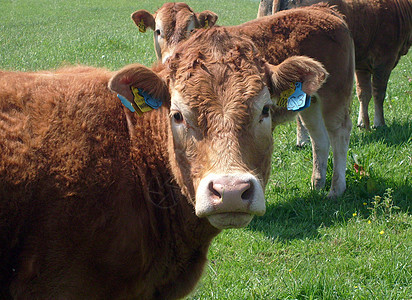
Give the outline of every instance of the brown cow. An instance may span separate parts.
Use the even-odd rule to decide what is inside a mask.
[[[344,15],[353,36],[355,45],[357,93],[360,103],[360,108],[357,125],[369,129],[370,125],[368,107],[370,100],[373,95],[375,109],[374,120],[374,128],[385,125],[383,106],[388,80],[392,70],[397,64],[401,56],[406,54],[412,43],[412,0],[330,0],[326,2],[332,5],[336,5],[339,11]],[[300,6],[305,6],[321,2],[323,0],[273,0],[273,12]],[[262,5],[258,14],[264,14],[266,9]]]
[[[166,59],[173,54],[174,49],[180,41],[187,39],[194,29],[201,28],[207,28],[213,26],[219,17],[214,13],[207,10],[200,13],[195,13],[187,4],[180,2],[176,3],[166,3],[152,15],[152,14],[145,10],[139,10],[134,12],[131,17],[141,32],[145,32],[147,27],[148,27],[154,31],[154,41],[156,53],[158,60],[165,62]]]
[[[346,164],[346,158],[351,128],[351,122],[349,116],[349,106],[351,102],[354,72],[354,63],[353,42],[345,23],[337,12],[325,6],[312,7],[314,8],[281,13],[274,16],[251,21],[238,26],[224,27],[231,32],[240,33],[251,38],[260,52],[269,62],[276,64],[293,55],[306,55],[322,62],[330,75],[326,84],[321,88],[316,97],[319,101],[299,114],[303,119],[306,125],[311,127],[314,157],[313,158],[312,187],[319,189],[325,187],[327,160],[331,141],[334,157],[334,166],[332,183],[329,196],[340,196],[346,188],[345,174]],[[274,126],[296,115],[283,109],[276,109],[271,116]],[[169,28],[172,24],[183,23],[178,20],[168,18],[167,21],[161,19],[164,28]],[[165,15],[169,15],[163,6],[160,10]],[[166,5],[176,11],[177,7]],[[175,18],[180,16],[174,13]]]
[[[292,57],[276,66],[265,61],[249,39],[229,32],[222,27],[200,31],[179,46],[166,64],[150,69],[141,65],[130,65],[116,73],[94,68],[76,67],[53,72],[21,73],[0,71],[0,298],[31,299],[177,299],[189,293],[201,276],[210,242],[222,229],[246,226],[254,216],[265,213],[264,188],[268,180],[273,144],[270,109],[273,104],[270,95],[277,96],[293,82],[302,81],[304,92],[314,94],[326,78],[326,71],[319,62],[307,57]],[[161,108],[138,115],[124,108],[109,88],[133,109],[145,111],[163,102]]]

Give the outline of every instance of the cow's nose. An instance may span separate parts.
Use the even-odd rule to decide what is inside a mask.
[[[235,205],[239,201],[250,201],[253,197],[253,183],[249,180],[244,180],[236,178],[232,178],[225,176],[214,180],[209,183],[209,187],[210,197],[213,198],[214,202],[225,202],[224,205]]]
[[[249,173],[219,174],[215,174],[211,173],[201,180],[197,189],[196,196],[195,210],[198,217],[206,217],[213,226],[219,229],[230,228],[237,228],[246,226],[252,219],[254,215],[263,215],[265,212],[265,201],[262,186],[257,178],[253,175]]]
[[[248,173],[243,173],[241,174],[226,174],[222,175],[218,174],[210,174],[206,177],[202,179],[199,185],[196,196],[196,214],[200,217],[204,217],[212,214],[227,213],[244,213],[254,215],[262,215],[265,211],[265,207],[263,190],[259,182],[256,177]]]

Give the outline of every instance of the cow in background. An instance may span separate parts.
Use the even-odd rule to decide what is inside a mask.
[[[327,82],[317,93],[312,106],[299,113],[305,124],[311,127],[313,156],[312,188],[319,189],[325,187],[327,160],[331,141],[334,157],[333,177],[329,196],[335,197],[341,195],[346,188],[345,172],[346,168],[346,158],[351,128],[351,123],[349,115],[354,75],[354,64],[353,41],[346,25],[339,13],[324,5],[315,7],[277,14],[273,16],[250,21],[241,25],[224,27],[230,32],[239,33],[252,39],[263,57],[273,63],[279,63],[293,55],[306,55],[320,61],[325,67],[329,74]],[[281,108],[274,108],[272,112],[272,121],[274,127],[297,114]],[[174,24],[183,24],[182,20],[168,18],[167,21],[159,19],[165,29]],[[177,19],[181,15],[176,12],[177,6],[164,5],[169,9],[173,10],[168,14],[163,7],[159,10],[165,15],[172,15]]]
[[[260,2],[258,10],[257,18],[258,18],[270,15],[272,14],[273,6],[273,0],[260,0]]]
[[[306,6],[321,2],[325,2],[336,7],[345,17],[354,39],[356,62],[356,90],[360,103],[360,108],[357,125],[363,128],[370,129],[370,122],[368,112],[368,105],[373,95],[375,110],[373,127],[385,126],[383,104],[388,82],[391,72],[396,66],[401,56],[406,55],[412,43],[412,0],[331,0],[327,1],[317,0],[275,0],[270,4],[265,1],[261,2],[258,15],[268,15],[267,11],[271,4],[273,13],[283,10],[302,6]]]
[[[180,41],[187,39],[194,30],[200,28],[207,28],[215,25],[218,18],[216,14],[210,11],[206,10],[200,13],[196,13],[185,3],[180,2],[176,3],[166,3],[153,14],[145,10],[139,10],[134,12],[131,16],[133,20],[138,27],[140,32],[145,33],[147,27],[154,31],[154,42],[157,59],[163,62],[165,62],[167,58],[173,54],[174,49]]]
[[[267,62],[250,39],[222,28],[201,30],[179,46],[165,64],[151,69],[141,65],[130,65],[115,73],[105,70],[86,67],[74,67],[51,72],[0,72],[0,299],[176,299],[186,296],[194,287],[202,274],[210,241],[223,229],[245,227],[255,215],[262,215],[265,211],[264,189],[269,177],[273,143],[271,117],[272,96],[277,97],[294,82],[300,81],[306,94],[315,94],[327,77],[327,73],[320,63],[308,57],[290,57],[277,65]],[[118,94],[125,108],[111,91]]]

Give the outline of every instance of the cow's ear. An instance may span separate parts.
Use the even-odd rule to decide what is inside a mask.
[[[321,63],[311,58],[304,56],[292,56],[278,65],[266,64],[266,72],[270,81],[269,84],[272,96],[279,96],[284,91],[290,89],[291,84],[298,82],[302,82],[302,90],[309,95],[313,95],[322,85],[325,81],[328,75],[328,73]]]
[[[154,102],[150,104],[156,104],[168,107],[170,107],[170,96],[166,82],[157,73],[143,65],[137,64],[133,64],[125,67],[116,73],[110,80],[108,84],[109,89],[118,94],[119,98],[123,101],[126,100],[131,103],[127,106],[128,103],[123,103],[128,107],[132,106],[136,108],[136,93],[143,95],[145,102],[148,99]]]
[[[140,32],[144,33],[145,32],[147,27],[152,28],[150,29],[155,30],[155,20],[152,14],[145,10],[139,10],[134,12],[131,16],[131,17],[135,23],[138,27]]]
[[[214,26],[217,21],[218,17],[218,15],[208,10],[206,10],[204,11],[196,14],[196,16],[199,22],[201,28],[208,28]]]

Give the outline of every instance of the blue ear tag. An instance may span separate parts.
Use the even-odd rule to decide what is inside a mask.
[[[162,104],[162,100],[153,98],[151,95],[139,88],[138,91],[140,95],[144,98],[145,103],[149,106],[154,109],[158,109]]]
[[[145,112],[151,111],[153,109],[157,109],[162,105],[162,101],[160,99],[156,99],[151,96],[151,95],[139,88],[136,88],[132,86],[131,89],[134,99],[133,98],[134,103],[129,102],[125,97],[119,94],[117,94],[117,96],[121,101],[124,106],[128,108],[131,112],[135,112],[135,111],[140,115]]]
[[[287,109],[293,111],[300,111],[310,106],[311,97],[304,92],[302,90],[302,83],[300,82],[296,82],[295,85],[295,90],[292,95],[289,96],[287,102]]]
[[[126,98],[119,94],[117,94],[117,97],[121,100],[122,104],[132,112],[135,112],[135,110],[132,105]]]

